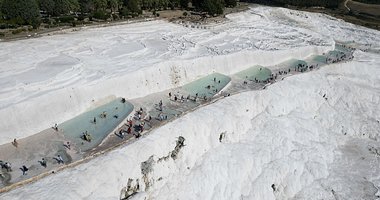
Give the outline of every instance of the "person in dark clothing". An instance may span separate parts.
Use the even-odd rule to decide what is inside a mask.
[[[59,155],[56,157],[56,159],[59,165],[60,163],[64,164],[63,158]]]
[[[11,166],[12,165],[8,162],[4,162],[6,163],[2,165],[2,168],[4,168],[8,171],[6,172],[12,171]]]
[[[12,143],[12,145],[13,145],[17,148],[18,147],[18,143],[16,139],[14,139]]]
[[[30,170],[24,165],[20,168],[23,173],[23,175],[27,175],[27,171]]]
[[[39,161],[42,167],[43,166],[45,169],[47,167],[47,163],[45,159],[43,157],[41,161]]]

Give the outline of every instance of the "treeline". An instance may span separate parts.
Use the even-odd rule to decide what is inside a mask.
[[[317,6],[331,8],[337,8],[339,5],[343,0],[242,0],[240,1],[255,3],[271,5],[280,5],[278,6],[290,5],[302,7],[312,7]]]
[[[153,11],[155,15],[157,10],[176,9],[190,9],[202,12],[206,12],[211,15],[215,15],[222,14],[224,7],[232,7],[237,5],[236,0],[0,0],[0,23],[2,27],[4,24],[31,25],[36,28],[40,25],[41,21],[48,23],[50,19],[56,19],[60,21],[73,23],[78,20],[80,21],[86,18],[90,20],[95,19],[104,20],[111,19],[116,20],[123,17],[134,17],[142,14],[143,10]],[[192,3],[193,6],[189,7],[189,3]]]
[[[339,5],[343,0],[275,0],[278,1],[280,3],[292,5],[296,6],[307,7],[319,6],[324,7],[333,8],[337,8]]]
[[[363,3],[372,4],[380,4],[380,0],[355,0],[355,1]]]

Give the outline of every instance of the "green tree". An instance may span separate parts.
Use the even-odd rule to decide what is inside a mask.
[[[237,5],[237,1],[235,0],[224,0],[225,2],[225,6],[228,7],[235,7]]]
[[[201,9],[204,11],[205,11],[210,15],[216,15],[223,14],[224,2],[223,0],[204,0],[201,5]]]
[[[108,4],[107,0],[93,0],[93,2],[95,10],[102,10],[102,11],[106,10],[106,9],[108,5]]]
[[[40,17],[38,5],[36,1],[37,0],[3,0],[2,7],[1,5],[1,10],[3,14],[3,17],[8,20],[13,21],[13,23],[20,24],[20,25],[27,24],[31,25],[35,28],[39,27],[40,21]]]
[[[45,11],[50,15],[54,15],[55,11],[55,1],[53,0],[39,0],[39,6],[40,10]]]
[[[141,3],[141,8],[145,10],[148,10],[152,8],[153,4],[153,0],[142,0]]]
[[[272,0],[275,2],[284,5],[288,4],[291,5],[304,7],[317,6],[321,6],[326,7],[335,8],[339,6],[339,4],[343,2],[343,0],[306,0],[308,1],[302,0]]]
[[[108,0],[108,6],[106,7],[110,8],[111,12],[113,12],[119,9],[120,4],[121,4],[120,0]]]
[[[175,7],[179,7],[179,0],[168,0],[168,6],[172,9],[177,8]]]
[[[3,0],[0,0],[0,22],[3,18],[2,9],[1,10],[2,6]]]
[[[380,4],[380,0],[356,0],[356,1],[364,3],[373,4]]]
[[[197,9],[201,9],[202,3],[205,1],[203,0],[192,0],[192,6],[193,6]]]
[[[81,13],[83,16],[85,13],[89,13],[93,11],[94,9],[94,5],[93,0],[79,0],[79,4]]]
[[[185,9],[188,8],[189,0],[180,0],[180,4],[181,8]]]
[[[78,0],[39,0],[39,6],[41,10],[46,11],[49,15],[58,16],[63,14],[67,14],[70,12],[74,12],[78,10],[79,10],[79,4]]]
[[[158,10],[167,9],[168,5],[169,5],[169,1],[167,0],[158,0],[158,6],[156,6],[160,9]]]
[[[67,6],[69,11],[75,12],[79,10],[80,8],[80,6],[78,0],[62,0],[65,1],[65,4],[63,4]]]
[[[141,14],[142,12],[139,0],[124,0],[124,9],[123,7],[125,13],[129,13],[133,15]]]

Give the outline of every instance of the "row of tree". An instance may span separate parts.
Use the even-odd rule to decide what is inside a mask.
[[[356,1],[364,3],[373,4],[380,4],[380,0],[356,0]]]
[[[198,11],[203,11],[213,15],[222,14],[225,6],[231,7],[236,5],[236,0],[0,0],[0,13],[1,21],[13,24],[21,24],[19,25],[29,24],[37,28],[41,21],[41,14],[45,17],[75,16],[88,17],[88,16],[100,19],[105,19],[115,14],[123,16],[136,16],[142,13],[142,10],[149,10],[154,11],[159,10],[180,8],[183,9],[189,9],[189,3],[191,2],[193,6],[191,9],[195,9]]]
[[[297,6],[308,7],[315,6],[319,6],[331,8],[337,8],[339,5],[343,0],[275,0],[280,3],[293,5]]]
[[[337,8],[339,5],[344,0],[240,0],[242,1],[254,3],[264,4],[273,5],[280,5],[278,6],[290,5],[303,7],[307,7],[318,6],[332,8]],[[370,1],[372,0],[368,0]]]
[[[15,24],[29,24],[34,26],[35,27],[39,25],[40,21],[40,17],[39,8],[37,2],[33,0],[0,0],[1,8],[1,14],[3,19],[7,19],[10,23]]]

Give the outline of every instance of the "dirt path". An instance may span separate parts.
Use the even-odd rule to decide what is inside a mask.
[[[344,5],[345,8],[350,12],[351,11],[349,7],[347,5],[348,2],[352,0],[345,0]]]

